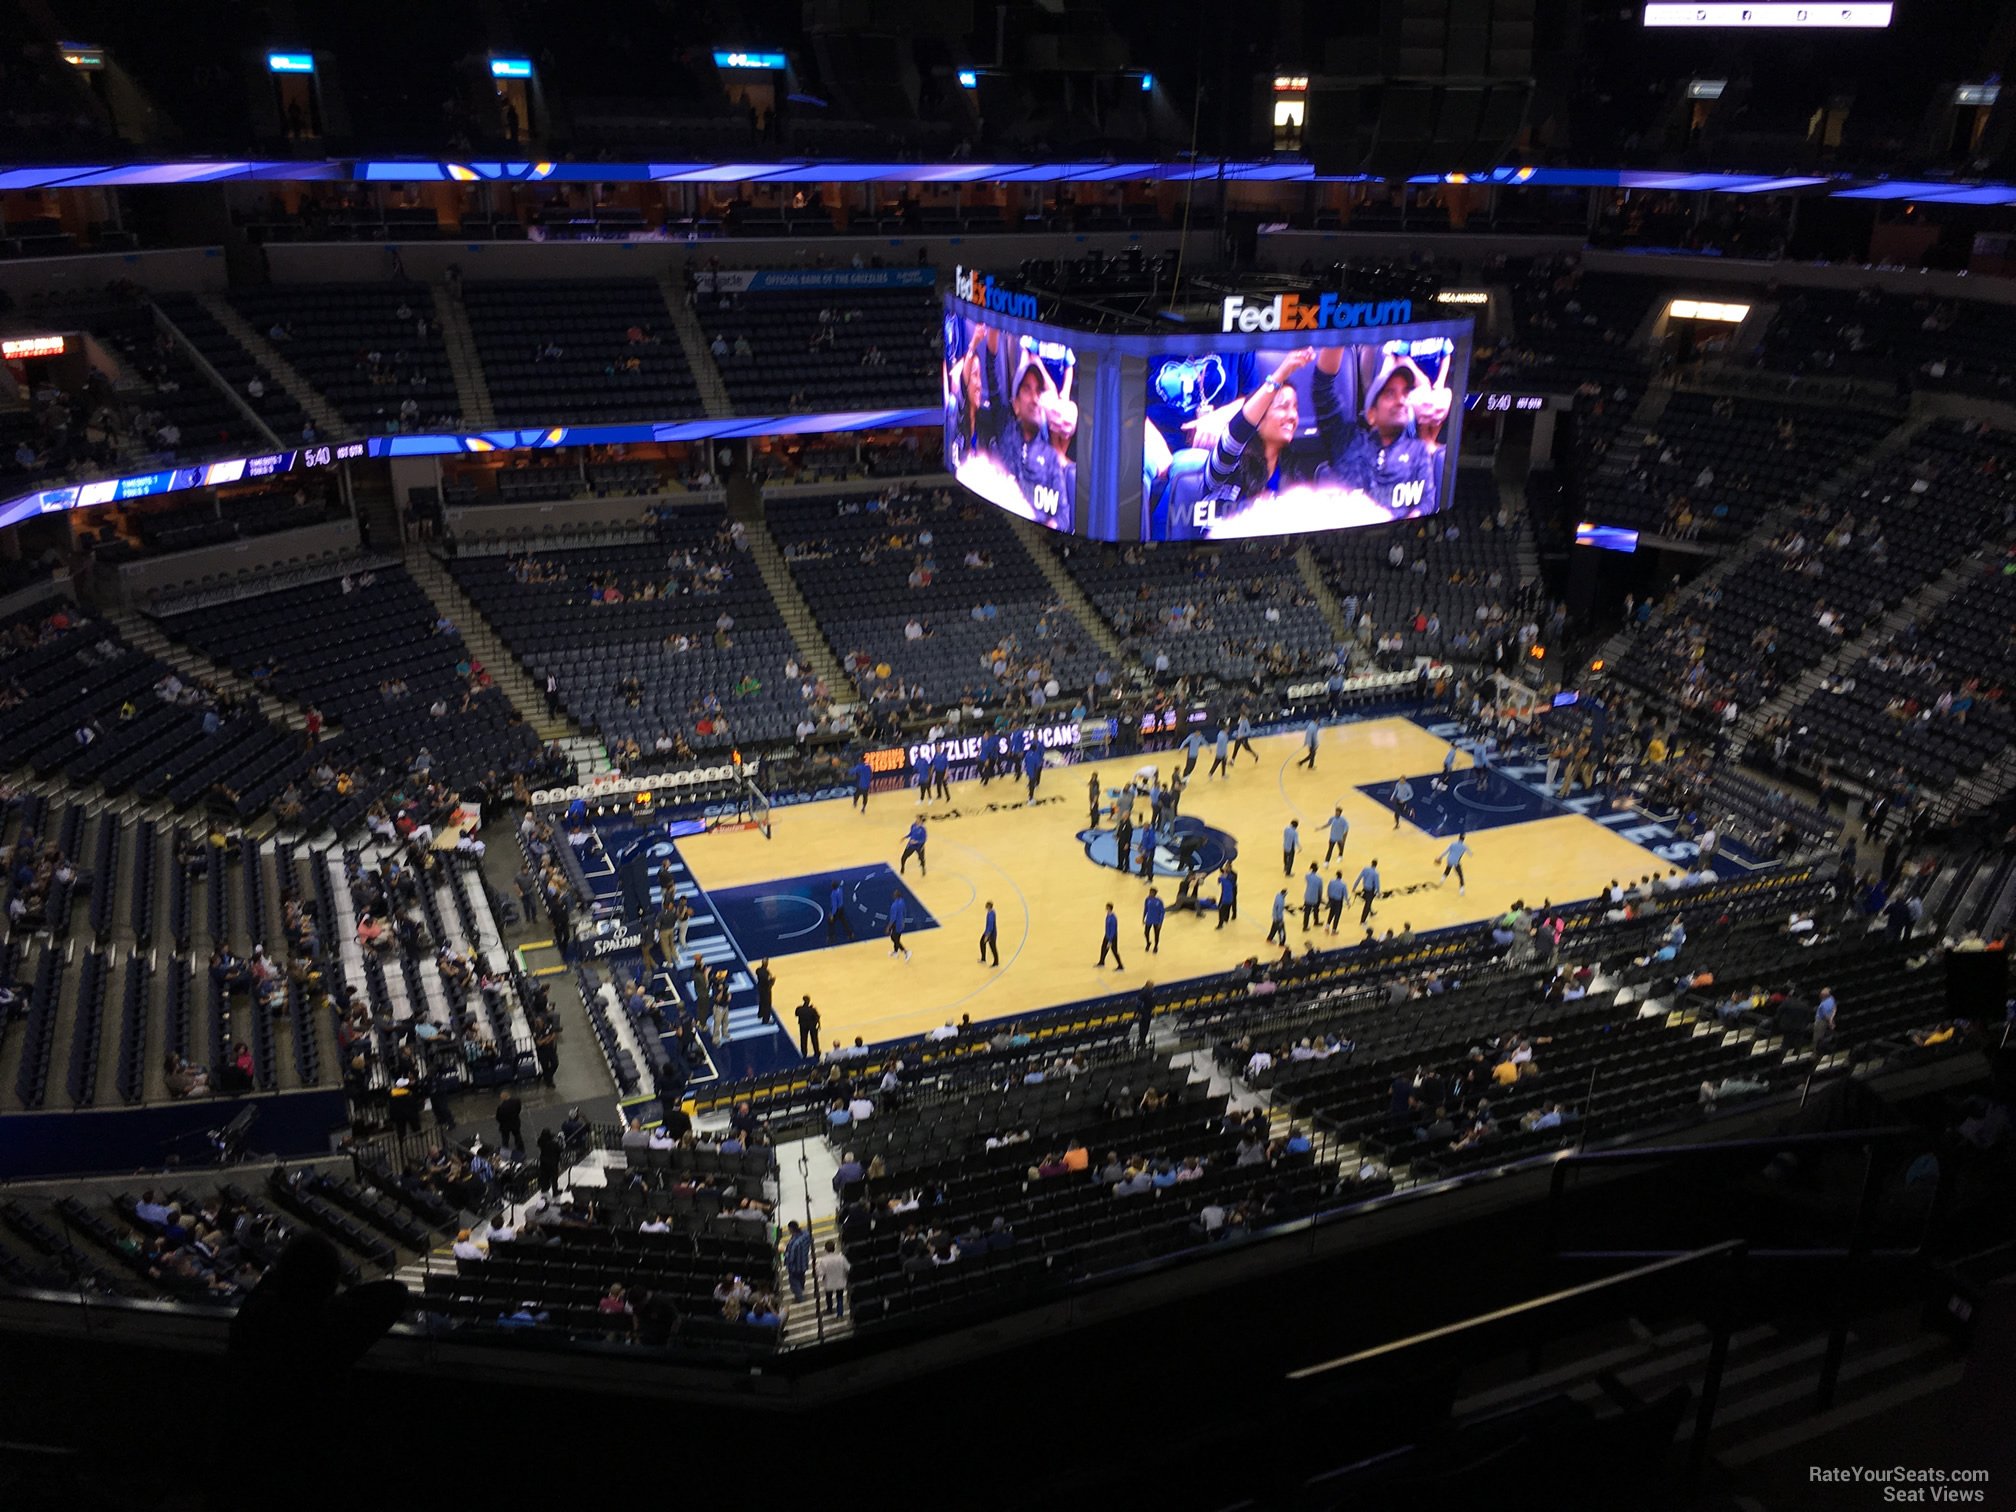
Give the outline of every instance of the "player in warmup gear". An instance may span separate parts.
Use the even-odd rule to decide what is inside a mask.
[[[1467,843],[1467,836],[1459,831],[1459,836],[1445,850],[1440,857],[1445,863],[1445,868],[1438,885],[1444,884],[1453,870],[1459,883],[1459,896],[1467,894],[1467,885],[1463,870],[1463,861],[1471,850]]]
[[[870,789],[874,773],[865,758],[856,764],[852,771],[854,786],[852,806],[863,812],[867,811]]]
[[[1369,921],[1380,892],[1381,885],[1377,861],[1375,857],[1361,872],[1356,885],[1364,903],[1359,923],[1363,924]]]
[[[1323,891],[1323,883],[1317,863],[1311,862],[1303,880],[1302,929],[1304,933],[1308,933],[1320,916]]]
[[[1314,770],[1320,733],[1318,722],[1312,719],[1306,723],[1303,734],[1304,756],[1296,765]]]
[[[1088,828],[1096,830],[1099,826],[1101,811],[1101,784],[1097,772],[1091,774],[1088,784],[1089,815]]]
[[[932,780],[939,798],[949,801],[950,797],[948,780],[949,756],[942,742],[932,756],[930,771]]]
[[[1260,759],[1251,742],[1252,732],[1252,723],[1250,717],[1242,713],[1237,722],[1235,733],[1233,753],[1234,759],[1241,752],[1251,755],[1257,764]]]
[[[899,859],[899,876],[907,869],[907,862],[914,855],[920,862],[920,875],[928,875],[925,853],[927,834],[925,826],[921,819],[913,822],[906,833],[906,843]]]
[[[1403,815],[1411,818],[1413,801],[1415,794],[1410,782],[1403,776],[1395,785],[1391,794],[1391,803],[1394,816],[1394,826],[1396,830],[1400,827]]]
[[[900,952],[906,962],[911,958],[911,951],[903,944],[903,936],[907,915],[907,906],[900,893],[891,900],[889,915],[888,933],[891,943],[891,958]]]
[[[1124,963],[1121,958],[1118,935],[1118,919],[1112,902],[1107,902],[1105,909],[1100,953],[1096,966],[1103,968],[1110,952],[1117,970],[1124,970]]]
[[[1342,914],[1349,894],[1349,886],[1341,869],[1338,869],[1331,880],[1326,885],[1325,892],[1327,909],[1326,932],[1333,937],[1339,933]]]
[[[1266,938],[1269,944],[1278,943],[1285,947],[1287,943],[1287,931],[1286,920],[1288,904],[1288,891],[1284,888],[1277,892],[1272,908],[1270,927]]]
[[[1299,820],[1294,820],[1284,829],[1282,840],[1283,846],[1284,876],[1292,876],[1296,857],[1301,847],[1301,838],[1299,832]]]
[[[1040,783],[1044,762],[1044,750],[1041,744],[1033,741],[1023,755],[1023,767],[1027,782],[1027,801],[1033,803]]]
[[[829,944],[834,942],[839,932],[844,931],[849,942],[857,939],[847,911],[844,883],[837,879],[832,882],[829,893],[826,935]]]
[[[1328,825],[1328,842],[1323,860],[1326,864],[1335,856],[1341,856],[1344,852],[1350,827],[1348,819],[1344,816],[1342,808],[1337,806]]]
[[[1151,886],[1144,904],[1143,913],[1144,947],[1151,953],[1159,953],[1159,941],[1166,910],[1157,888]]]
[[[986,964],[991,953],[992,965],[999,966],[997,919],[994,902],[990,899],[986,904],[982,935],[979,942],[981,964]]]
[[[1201,750],[1205,742],[1203,736],[1199,731],[1191,729],[1180,744],[1185,753],[1185,764],[1183,768],[1183,776],[1187,779],[1194,771],[1200,757]]]
[[[1221,723],[1216,735],[1214,747],[1214,760],[1207,772],[1207,780],[1222,773],[1229,777],[1231,738],[1228,728]]]

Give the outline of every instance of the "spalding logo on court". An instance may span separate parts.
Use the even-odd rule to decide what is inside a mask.
[[[1179,876],[1187,872],[1211,873],[1236,858],[1238,847],[1234,837],[1193,817],[1178,817],[1166,832],[1158,831],[1153,872],[1159,876]],[[1084,829],[1078,833],[1089,860],[1104,868],[1116,868],[1118,861],[1116,836],[1111,829]],[[1146,829],[1136,827],[1126,869],[1137,874],[1140,866],[1140,847]]]

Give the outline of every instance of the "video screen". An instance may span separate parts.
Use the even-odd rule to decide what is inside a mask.
[[[1358,342],[1239,351],[1197,350],[1148,358],[1143,464],[1142,537],[1154,541],[1218,540],[1331,530],[1433,515],[1451,499],[1462,402],[1453,339],[1381,335]]]
[[[958,482],[996,505],[1053,530],[1071,532],[1076,526],[1078,458],[1089,423],[1085,393],[1077,383],[1077,354],[1068,344],[1010,332],[981,319],[950,311],[945,315],[944,389],[945,457]]]

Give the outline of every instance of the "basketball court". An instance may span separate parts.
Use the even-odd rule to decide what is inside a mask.
[[[864,814],[843,797],[777,808],[770,839],[754,828],[722,829],[649,843],[652,858],[672,857],[679,891],[693,898],[699,915],[691,945],[735,974],[730,1045],[715,1057],[726,1076],[795,1059],[791,1032],[758,1023],[746,972],[767,957],[776,976],[775,1005],[784,1027],[803,994],[822,1012],[825,1046],[906,1036],[960,1017],[998,1019],[1102,993],[1224,971],[1247,957],[1279,954],[1265,942],[1275,891],[1289,888],[1291,945],[1333,947],[1362,941],[1358,900],[1349,901],[1339,935],[1301,929],[1302,874],[1323,858],[1330,815],[1340,806],[1351,825],[1345,856],[1322,867],[1326,880],[1341,868],[1348,883],[1376,858],[1384,892],[1371,921],[1380,934],[1410,926],[1416,934],[1494,917],[1514,903],[1576,900],[1674,863],[1635,841],[1656,838],[1643,826],[1619,833],[1617,814],[1590,815],[1541,795],[1526,768],[1481,769],[1460,749],[1448,782],[1441,782],[1451,743],[1408,717],[1387,717],[1324,727],[1315,770],[1299,768],[1300,734],[1260,737],[1227,778],[1208,779],[1208,746],[1181,801],[1182,826],[1159,847],[1155,887],[1173,903],[1186,838],[1202,864],[1206,897],[1216,904],[1215,866],[1230,857],[1239,876],[1239,917],[1220,930],[1215,913],[1169,913],[1156,955],[1143,949],[1141,921],[1148,880],[1116,870],[1110,815],[1090,830],[1088,781],[1097,773],[1104,806],[1127,779],[1158,762],[1165,777],[1182,752],[1047,768],[1033,804],[1021,782],[954,782],[950,800],[918,805],[913,789],[874,793]],[[1441,880],[1440,854],[1461,827],[1468,832],[1467,895]],[[1096,967],[1106,902],[1116,905],[1125,970]],[[898,890],[906,898],[908,960],[892,955],[884,930]],[[998,914],[1000,967],[979,964],[977,939],[990,901]],[[925,863],[896,872],[909,825],[921,816],[928,829]],[[1281,830],[1298,818],[1305,845],[1290,879],[1282,874]],[[1411,818],[1396,826],[1387,796],[1403,776],[1416,792]],[[835,939],[828,898],[838,882],[855,939]],[[610,951],[610,964],[634,970],[636,952]]]

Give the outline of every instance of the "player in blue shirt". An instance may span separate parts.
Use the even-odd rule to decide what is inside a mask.
[[[1391,791],[1391,804],[1394,817],[1394,827],[1396,831],[1400,826],[1403,816],[1411,818],[1413,801],[1415,792],[1407,778],[1403,776],[1396,783]]]
[[[1259,757],[1251,742],[1253,727],[1250,717],[1242,713],[1237,722],[1234,734],[1234,756],[1241,752],[1251,755],[1258,765]]]
[[[1297,853],[1301,847],[1301,838],[1299,832],[1299,820],[1294,820],[1284,829],[1282,837],[1284,868],[1284,876],[1292,876]]]
[[[1350,827],[1348,819],[1344,816],[1342,808],[1337,806],[1328,825],[1328,842],[1323,860],[1327,864],[1334,856],[1343,855]]]
[[[920,862],[920,875],[928,875],[925,853],[927,834],[924,822],[920,818],[911,824],[906,834],[906,843],[899,859],[899,876],[906,870],[908,860],[914,855]]]
[[[1287,943],[1286,917],[1288,905],[1288,896],[1286,888],[1278,890],[1272,906],[1270,927],[1267,937],[1268,944],[1279,943],[1285,947]]]
[[[1375,857],[1361,872],[1356,884],[1363,901],[1360,924],[1366,923],[1370,918],[1380,891],[1381,882],[1377,868],[1378,864]]]
[[[1453,870],[1459,883],[1459,896],[1466,894],[1467,885],[1463,870],[1463,861],[1472,848],[1467,845],[1467,836],[1461,832],[1439,857],[1445,861],[1445,869],[1440,882],[1444,884]]]
[[[1320,734],[1318,722],[1311,718],[1305,725],[1303,736],[1305,751],[1303,758],[1296,764],[1314,770]]]
[[[1207,773],[1207,780],[1224,772],[1229,778],[1229,763],[1231,739],[1229,728],[1221,723],[1216,735],[1214,749],[1214,761]]]
[[[1306,934],[1320,918],[1323,892],[1323,882],[1317,863],[1311,862],[1303,878],[1302,930]]]
[[[1101,948],[1096,966],[1103,967],[1110,952],[1117,970],[1125,970],[1118,942],[1118,922],[1113,903],[1107,902],[1105,909]]]
[[[1191,729],[1180,744],[1186,755],[1184,773],[1186,777],[1192,774],[1199,760],[1201,751],[1205,742],[1203,735],[1198,730]]]
[[[1237,876],[1232,866],[1228,863],[1220,872],[1220,891],[1218,928],[1221,929],[1237,916]]]
[[[911,958],[911,952],[903,943],[903,936],[907,915],[907,905],[900,891],[891,900],[889,912],[888,933],[891,943],[891,958],[900,952],[906,962]]]
[[[1140,876],[1145,879],[1152,878],[1155,872],[1157,840],[1156,831],[1152,823],[1143,827],[1139,833],[1139,844],[1141,853]]]
[[[1350,890],[1340,868],[1326,885],[1325,892],[1327,909],[1326,932],[1333,937],[1339,933],[1341,917]]]
[[[1144,947],[1152,953],[1159,953],[1159,941],[1166,909],[1157,889],[1151,886],[1143,907]]]
[[[826,939],[829,944],[834,942],[839,932],[844,931],[849,941],[853,941],[856,937],[847,911],[845,886],[843,882],[837,879],[832,882],[829,893],[826,926]]]
[[[1044,750],[1040,743],[1032,742],[1023,754],[1022,763],[1027,782],[1027,800],[1033,803],[1039,786],[1044,763]]]
[[[874,775],[872,769],[864,758],[855,765],[851,773],[854,785],[853,807],[865,812],[867,808],[870,790]]]
[[[932,779],[930,758],[920,749],[914,761],[912,768],[917,795],[917,805],[922,806],[930,799]]]
[[[942,741],[932,755],[930,766],[931,777],[938,797],[949,801],[950,796],[947,775],[949,767],[949,756]]]
[[[999,967],[997,920],[994,902],[990,899],[986,905],[982,934],[979,943],[981,964],[986,964],[991,954],[993,965]]]

